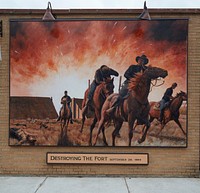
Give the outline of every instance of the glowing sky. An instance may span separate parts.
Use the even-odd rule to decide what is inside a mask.
[[[188,24],[187,20],[164,20],[142,21],[119,20],[111,21],[107,20],[95,21],[83,20],[85,21],[66,21],[48,22],[12,21],[10,27],[10,76],[11,80],[10,82],[11,96],[47,96],[52,97],[57,110],[60,108],[60,99],[63,95],[64,90],[68,90],[70,97],[83,98],[84,92],[88,85],[88,79],[93,80],[95,70],[104,64],[116,70],[123,76],[124,72],[131,64],[135,64],[135,57],[144,54],[149,58],[149,65],[161,67],[168,70],[168,75],[163,86],[159,87],[153,89],[149,96],[149,100],[160,100],[166,88],[174,82],[178,82],[178,86],[175,92],[179,92],[181,90],[186,91],[187,86],[186,82],[187,76],[187,31]],[[115,77],[115,90],[117,93],[119,79]]]

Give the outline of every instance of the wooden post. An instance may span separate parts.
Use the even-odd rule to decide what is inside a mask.
[[[75,98],[72,98],[72,108],[71,106],[72,110],[72,118],[75,119],[76,119],[76,109]]]
[[[120,90],[121,86],[122,76],[120,76],[119,78],[119,82],[118,93]]]

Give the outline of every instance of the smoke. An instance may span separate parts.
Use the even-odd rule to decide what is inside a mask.
[[[162,89],[159,98],[166,88],[174,82],[178,82],[178,89],[182,90],[186,90],[187,58],[187,30],[188,24],[187,20],[162,20],[142,21],[120,20],[101,20],[97,21],[91,20],[84,20],[82,21],[34,22],[11,22],[10,27],[10,65],[11,87],[11,95],[27,95],[52,96],[58,98],[58,95],[63,95],[63,90],[67,89],[72,97],[83,97],[83,92],[87,87],[87,79],[93,79],[96,69],[102,65],[106,65],[118,71],[122,76],[129,66],[136,63],[135,58],[144,53],[149,59],[149,65],[158,66],[167,70],[169,74],[164,85],[154,90],[151,94],[152,101]],[[73,85],[82,85],[78,92]],[[51,92],[56,89],[57,93]],[[117,79],[114,84],[118,84]]]

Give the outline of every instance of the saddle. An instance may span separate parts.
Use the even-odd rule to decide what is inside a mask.
[[[153,107],[153,109],[159,111],[160,109],[160,101],[156,103],[155,104]]]
[[[153,109],[159,111],[160,109],[160,101],[156,103],[155,104],[153,107]],[[165,108],[164,109],[170,108],[169,107],[171,104],[172,100],[170,101],[169,101]]]

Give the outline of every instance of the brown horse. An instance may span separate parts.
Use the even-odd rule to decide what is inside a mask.
[[[71,114],[70,110],[66,101],[65,102],[64,100],[63,105],[60,111],[60,117],[61,131],[60,136],[58,141],[58,145],[64,145],[64,146],[68,145],[67,136],[67,130],[70,119],[72,115]]]
[[[102,108],[101,115],[101,119],[98,126],[98,132],[96,136],[94,141],[94,145],[96,144],[98,136],[105,123],[108,121],[113,120],[115,129],[112,134],[112,145],[115,146],[115,139],[124,121],[128,121],[129,129],[129,146],[131,146],[131,142],[133,135],[133,126],[136,119],[140,124],[145,124],[146,130],[141,139],[137,142],[141,143],[145,140],[147,131],[150,126],[148,117],[150,106],[148,100],[149,91],[150,91],[151,80],[156,79],[159,77],[165,78],[168,74],[166,70],[156,67],[150,67],[143,73],[139,73],[133,78],[129,82],[128,89],[129,87],[129,94],[127,98],[122,102],[120,104],[112,113],[107,113],[106,110],[110,108],[116,101],[119,97],[119,95],[115,93],[109,96],[106,100]]]
[[[179,121],[179,118],[180,114],[179,110],[183,102],[187,100],[187,94],[184,92],[182,91],[175,96],[170,103],[169,107],[167,107],[164,111],[164,116],[163,120],[161,124],[161,129],[157,135],[161,134],[160,133],[168,122],[172,120],[175,121],[185,136],[186,134],[186,133],[183,129]],[[152,122],[156,117],[157,120],[160,116],[160,109],[157,107],[159,102],[151,102],[150,105],[150,110],[149,114],[150,116],[150,120],[148,121]]]
[[[97,122],[98,121],[100,120],[101,110],[103,104],[108,96],[113,93],[114,87],[114,83],[113,85],[114,78],[109,78],[107,79],[99,85],[97,87],[94,93],[93,100],[92,104],[90,106],[91,108],[94,112],[94,118],[92,123],[90,127],[90,134],[89,145],[92,145],[92,133],[95,126]],[[82,121],[81,132],[82,134],[83,130],[85,119],[87,113],[87,109],[86,108],[84,112],[82,112]],[[85,92],[84,99],[82,105],[82,107],[84,107],[86,102],[89,91],[89,87]],[[103,138],[105,145],[107,145],[106,139],[105,137],[104,128],[102,128]]]

